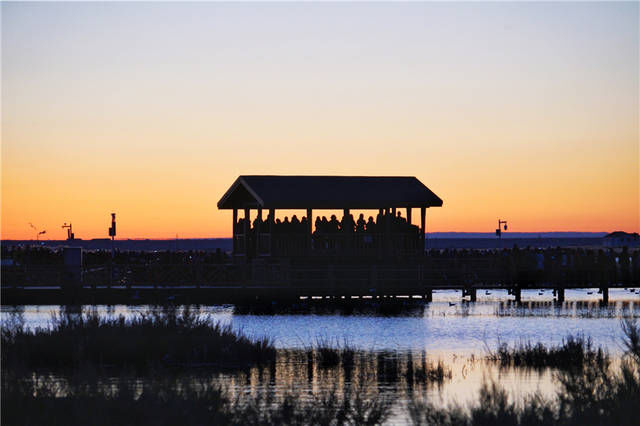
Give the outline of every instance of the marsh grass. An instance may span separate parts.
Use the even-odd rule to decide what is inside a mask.
[[[466,407],[455,404],[440,409],[428,401],[413,398],[408,405],[409,414],[413,424],[422,425],[527,425],[564,425],[568,426],[589,425],[639,425],[638,404],[640,400],[640,325],[635,320],[625,319],[621,326],[625,336],[623,342],[627,350],[618,370],[613,368],[610,363],[595,355],[588,354],[590,345],[578,345],[583,351],[582,361],[569,370],[561,370],[555,374],[560,385],[554,398],[546,399],[538,394],[530,395],[520,402],[514,402],[503,388],[494,382],[483,384],[476,401]]]
[[[306,349],[308,355],[308,359],[314,359],[315,353],[315,360],[321,368],[333,368],[342,365],[343,368],[350,369],[354,367],[356,355],[359,351],[345,338],[341,343],[338,339],[333,339],[323,336],[317,336],[315,345]]]
[[[272,342],[267,338],[252,339],[234,330],[230,326],[212,322],[209,318],[196,315],[188,309],[179,312],[174,308],[165,308],[161,310],[151,310],[128,320],[122,316],[115,318],[104,318],[95,313],[82,314],[66,313],[54,316],[50,328],[30,330],[17,321],[3,324],[1,338],[1,355],[4,368],[31,368],[72,369],[84,364],[121,368],[127,367],[148,368],[156,364],[179,367],[203,366],[226,368],[240,368],[274,361],[276,352]]]
[[[530,342],[520,343],[511,347],[505,343],[500,344],[496,351],[489,351],[488,359],[499,363],[503,366],[542,368],[550,367],[565,370],[581,369],[585,364],[594,363],[601,365],[608,365],[610,361],[609,356],[601,347],[595,348],[591,338],[586,338],[582,335],[566,337],[560,345],[548,346],[539,342],[535,344]]]

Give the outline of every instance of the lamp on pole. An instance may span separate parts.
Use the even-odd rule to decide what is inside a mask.
[[[111,245],[111,265],[110,270],[111,268],[110,279],[110,284],[114,283],[113,282],[113,278],[114,274],[113,265],[115,254],[114,240],[116,235],[116,221],[115,217],[116,215],[115,213],[111,213],[111,227],[109,227],[108,232],[112,242]]]
[[[498,226],[495,232],[497,237],[500,238],[501,238],[502,233],[501,226],[504,225],[504,231],[507,231],[508,227],[507,226],[507,221],[502,221],[500,218],[498,221]]]

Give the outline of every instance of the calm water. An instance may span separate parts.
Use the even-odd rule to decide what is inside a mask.
[[[569,335],[583,334],[592,338],[595,345],[605,347],[615,358],[622,354],[620,320],[626,317],[640,318],[640,295],[625,289],[610,290],[610,303],[605,307],[599,306],[600,295],[594,290],[570,290],[566,292],[566,301],[561,307],[553,304],[551,291],[523,291],[523,304],[517,306],[504,291],[478,292],[478,301],[474,303],[462,302],[460,291],[434,291],[434,301],[419,309],[414,309],[392,316],[369,314],[344,315],[340,313],[256,315],[234,313],[234,306],[200,306],[192,308],[216,321],[226,323],[252,337],[269,336],[280,350],[276,371],[253,369],[243,377],[232,374],[217,374],[213,378],[235,392],[273,392],[281,394],[295,388],[313,393],[320,389],[333,389],[346,386],[354,380],[339,368],[325,370],[315,367],[311,373],[306,363],[299,355],[292,355],[312,346],[320,339],[341,343],[347,341],[349,345],[361,349],[372,350],[380,355],[359,370],[377,369],[385,352],[390,351],[401,354],[398,365],[406,365],[408,352],[412,352],[414,361],[418,362],[421,352],[426,349],[427,362],[435,363],[442,360],[451,372],[451,377],[441,385],[408,386],[406,380],[374,378],[367,386],[397,397],[392,423],[402,423],[407,420],[405,406],[411,395],[427,398],[441,404],[474,400],[483,381],[494,380],[506,388],[515,399],[537,391],[550,397],[557,387],[553,370],[538,371],[519,368],[502,369],[485,359],[488,349],[495,349],[499,342],[515,343],[526,341],[556,344]],[[11,307],[3,306],[0,315],[2,322],[9,320],[13,313],[20,313],[26,327],[48,327],[52,315],[60,312],[60,306],[33,306]],[[150,306],[105,306],[83,307],[83,311],[95,310],[103,316],[131,316],[148,311]]]
[[[621,352],[620,340],[622,336],[620,322],[621,317],[640,317],[640,295],[625,289],[610,290],[610,304],[606,307],[599,307],[600,296],[595,290],[567,290],[565,303],[560,307],[553,305],[550,289],[540,295],[538,291],[523,291],[523,305],[517,306],[504,291],[479,292],[476,303],[461,302],[460,291],[434,291],[434,301],[421,309],[413,310],[393,316],[367,315],[321,314],[293,314],[257,315],[235,314],[232,306],[197,306],[201,314],[210,316],[211,320],[228,324],[252,337],[270,336],[278,348],[287,349],[305,348],[313,345],[318,338],[345,341],[356,348],[375,350],[424,350],[435,355],[482,356],[488,347],[495,348],[499,342],[515,343],[523,341],[559,343],[568,335],[583,334],[592,338],[597,345],[605,347],[614,355]],[[53,314],[60,312],[60,306],[41,306],[2,307],[0,319],[5,322],[12,312],[21,312],[27,327],[47,327]],[[149,306],[116,306],[83,307],[84,311],[94,309],[102,315],[109,316],[123,315],[129,317],[148,310]]]

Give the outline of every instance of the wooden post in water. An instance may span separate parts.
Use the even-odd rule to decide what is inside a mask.
[[[609,291],[608,287],[604,287],[601,289],[602,295],[602,304],[605,305],[609,303]]]
[[[521,301],[521,289],[518,287],[516,287],[512,289],[512,293],[515,297],[515,301],[518,303],[522,302]]]
[[[427,302],[432,302],[433,298],[433,293],[432,289],[426,289],[425,292],[425,297]]]
[[[565,300],[565,289],[562,287],[560,287],[556,289],[557,301],[559,303],[563,303]]]

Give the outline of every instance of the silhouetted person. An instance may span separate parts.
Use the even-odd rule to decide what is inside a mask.
[[[365,231],[366,223],[364,217],[365,216],[361,213],[359,216],[356,226],[356,232],[363,232]]]
[[[334,215],[332,215],[330,220],[329,223],[328,231],[331,232],[338,232],[340,228],[340,224],[337,220],[337,217]]]
[[[264,232],[268,232],[266,233],[272,232],[271,226],[272,220],[272,216],[270,213],[267,217],[266,221],[263,224]]]
[[[300,231],[300,225],[301,223],[295,214],[292,216],[291,225],[291,231],[295,233],[301,232]]]
[[[354,222],[353,217],[350,213],[349,215],[344,215],[341,222],[341,226],[340,227],[341,231],[348,233],[352,233],[354,230],[355,223]]]
[[[328,232],[329,228],[329,222],[325,215],[324,217],[323,215],[321,223],[321,228],[322,232]]]
[[[376,229],[376,225],[372,216],[369,216],[368,220],[366,224],[366,231],[370,233],[374,233]]]

